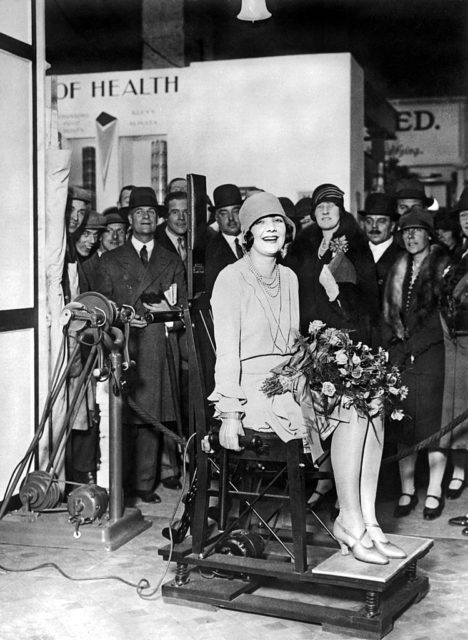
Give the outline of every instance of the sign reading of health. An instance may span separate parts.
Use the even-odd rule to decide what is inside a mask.
[[[86,90],[90,98],[115,98],[129,96],[144,96],[178,92],[178,76],[171,77],[167,76],[152,76],[125,80],[119,79],[93,80],[86,82]],[[59,100],[68,99],[72,100],[82,96],[83,86],[80,80],[57,83],[57,96]]]
[[[392,103],[398,112],[397,139],[387,142],[386,151],[388,158],[397,158],[401,164],[412,166],[454,164],[460,161],[460,130],[463,121],[464,107],[463,101],[431,102],[416,102],[396,101]]]

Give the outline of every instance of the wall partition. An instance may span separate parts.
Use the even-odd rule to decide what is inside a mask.
[[[0,499],[2,499],[6,484],[13,468],[23,455],[33,435],[38,419],[39,373],[40,360],[39,343],[39,277],[38,272],[39,202],[43,195],[42,179],[37,176],[43,175],[43,145],[37,142],[42,132],[41,118],[38,125],[38,110],[43,111],[37,79],[43,77],[44,64],[43,21],[43,3],[23,0],[1,0],[0,5],[0,136],[2,147],[0,158],[1,227],[0,232],[0,415]]]

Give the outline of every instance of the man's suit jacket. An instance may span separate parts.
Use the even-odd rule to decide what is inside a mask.
[[[376,267],[377,280],[380,294],[380,300],[382,301],[388,274],[395,261],[404,251],[394,239],[392,243],[382,255],[375,265]]]
[[[147,266],[143,265],[137,252],[129,239],[123,246],[105,253],[100,257],[97,285],[97,291],[119,304],[131,305],[140,316],[146,311],[140,298],[142,293],[156,293],[167,290],[171,284],[177,284],[178,303],[186,306],[187,302],[184,267],[179,257],[166,250],[155,242],[154,248]],[[171,387],[166,357],[165,327],[163,323],[153,323],[142,329],[131,328],[130,337],[130,355],[136,362],[138,385],[133,397],[136,402],[161,421],[174,421],[175,417],[172,395],[174,391]],[[133,423],[145,423],[143,419],[138,419],[133,416]],[[173,349],[177,349],[176,340],[173,340]]]
[[[96,250],[88,259],[84,260],[81,264],[81,269],[83,273],[83,282],[80,277],[80,292],[82,293],[86,291],[96,291],[97,282],[98,280],[98,271],[99,267],[100,257]]]
[[[175,246],[171,240],[168,236],[166,232],[166,222],[162,222],[157,228],[155,234],[155,239],[158,244],[163,247],[167,250],[174,254],[179,255],[179,254]],[[187,238],[185,233],[184,238],[186,242]]]
[[[230,264],[235,263],[238,259],[227,242],[222,233],[218,233],[208,241],[206,246],[205,269],[205,290],[211,294],[215,281],[220,271]]]
[[[375,265],[379,294],[379,298],[380,310],[381,310],[379,323],[374,323],[372,327],[372,346],[375,348],[383,344],[383,339],[385,323],[383,317],[382,308],[386,283],[388,275],[394,263],[399,256],[405,252],[394,239],[392,243],[382,255]]]

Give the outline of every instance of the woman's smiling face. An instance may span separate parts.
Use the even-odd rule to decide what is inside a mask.
[[[283,217],[279,215],[268,216],[268,215],[257,220],[250,228],[253,238],[253,243],[252,248],[261,255],[272,256],[276,255],[284,246],[286,234],[286,225]]]

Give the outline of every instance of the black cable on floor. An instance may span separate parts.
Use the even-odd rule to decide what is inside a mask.
[[[133,583],[118,576],[114,576],[84,577],[78,578],[69,575],[60,568],[56,563],[51,562],[47,562],[32,567],[24,568],[10,568],[0,565],[0,570],[8,572],[29,572],[41,569],[51,567],[58,571],[62,576],[72,581],[91,581],[114,580],[119,581],[129,586],[136,588],[138,595],[145,589],[151,588],[148,580],[144,578],[137,583]]]
[[[59,567],[56,563],[48,562],[28,568],[11,568],[0,565],[0,570],[13,573],[20,572],[30,572],[44,568],[52,567],[64,577],[70,580],[79,582],[84,581],[116,580],[136,589],[138,596],[144,600],[154,599],[153,597],[159,590],[167,574],[172,558],[173,547],[172,528],[178,508],[180,506],[187,482],[186,466],[188,446],[195,436],[193,433],[188,440],[184,449],[183,462],[183,481],[181,490],[175,507],[169,522],[170,544],[170,551],[163,574],[154,588],[148,593],[144,592],[152,587],[146,578],[139,579],[138,583],[134,583],[118,576],[112,576],[86,577],[78,578],[70,576]]]
[[[163,574],[154,588],[150,593],[138,593],[139,597],[145,600],[150,600],[154,599],[155,594],[159,591],[166,576],[170,565],[172,561],[172,557],[174,544],[172,532],[172,525],[174,524],[175,518],[183,497],[187,483],[187,453],[189,445],[196,435],[194,432],[188,439],[185,445],[184,449],[182,466],[183,472],[182,488],[181,488],[178,499],[170,519],[168,527],[170,546],[169,554],[166,562],[166,566]]]

